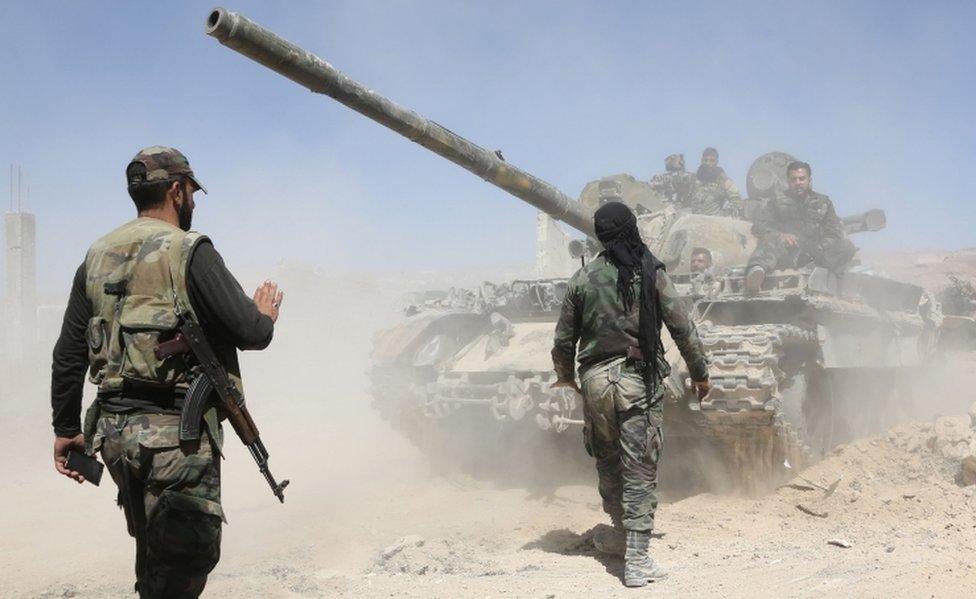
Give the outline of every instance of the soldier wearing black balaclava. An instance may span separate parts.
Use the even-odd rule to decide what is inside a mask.
[[[710,147],[703,150],[702,159],[686,201],[679,206],[697,214],[725,216],[741,216],[743,212],[743,202],[736,186],[718,164],[718,151]]]
[[[594,536],[594,543],[601,551],[625,555],[625,585],[637,587],[664,576],[666,571],[651,558],[648,551],[657,503],[657,466],[663,445],[663,380],[670,372],[660,341],[661,324],[666,325],[688,367],[699,400],[709,391],[706,357],[693,322],[663,266],[642,241],[633,212],[621,202],[607,202],[596,211],[594,218],[596,235],[605,250],[571,277],[557,325],[552,353],[557,380],[553,387],[571,387],[582,393],[584,406],[584,440],[588,453],[596,458],[603,508],[615,526],[610,533]],[[575,359],[579,362],[580,385],[576,381]]]

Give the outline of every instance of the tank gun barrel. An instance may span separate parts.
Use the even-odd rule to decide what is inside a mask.
[[[399,105],[343,74],[327,62],[237,13],[218,7],[209,14],[206,24],[206,33],[228,47],[305,87],[313,92],[328,95],[339,102],[466,169],[553,217],[589,235],[594,236],[592,218],[582,206],[550,184],[506,162],[499,156],[463,138],[435,122]]]
[[[872,232],[884,229],[886,225],[886,215],[884,211],[880,209],[873,209],[865,212],[841,218],[845,231],[848,235],[867,231]]]

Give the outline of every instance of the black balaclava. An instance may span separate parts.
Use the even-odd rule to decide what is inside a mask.
[[[713,182],[718,180],[723,170],[722,168],[716,165],[707,165],[703,164],[699,166],[697,173],[697,178],[704,182]]]
[[[600,207],[594,214],[595,233],[605,249],[602,255],[618,269],[617,289],[626,309],[630,310],[634,303],[633,279],[639,273],[641,277],[641,286],[638,342],[647,366],[644,376],[648,393],[652,393],[657,374],[657,355],[660,345],[660,323],[657,311],[656,270],[665,267],[652,253],[641,239],[634,213],[624,204],[617,202],[609,202]]]

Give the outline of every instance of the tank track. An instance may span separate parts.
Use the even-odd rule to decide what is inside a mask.
[[[801,438],[803,422],[790,422],[783,408],[781,391],[795,374],[784,372],[783,363],[787,352],[813,349],[817,341],[816,332],[787,324],[765,324],[761,325],[701,325],[699,333],[710,360],[709,371],[713,391],[701,402],[700,413],[704,432],[724,446],[731,470],[746,491],[760,492],[812,462],[812,454]]]

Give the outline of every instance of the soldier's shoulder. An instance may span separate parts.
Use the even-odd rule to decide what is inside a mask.
[[[597,283],[607,278],[611,273],[611,269],[615,269],[603,255],[599,255],[592,259],[584,266],[579,269],[570,280],[570,285],[584,285]]]

